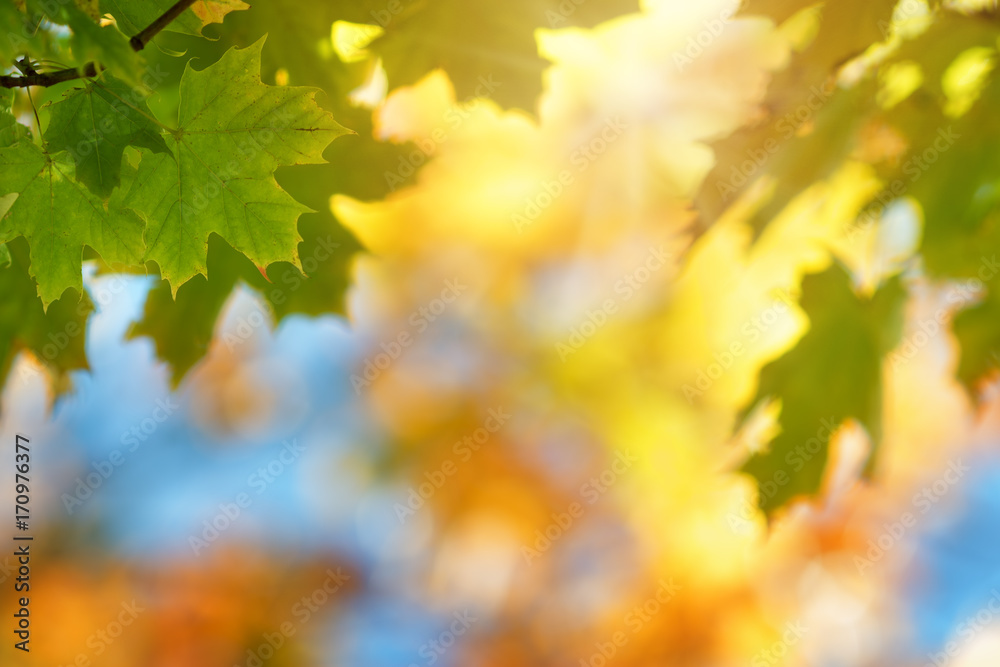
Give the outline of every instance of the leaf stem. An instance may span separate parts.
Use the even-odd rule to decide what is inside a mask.
[[[0,87],[7,88],[12,88],[36,86],[46,87],[67,81],[83,78],[95,77],[99,72],[99,64],[91,62],[79,68],[68,68],[46,73],[37,73],[18,76],[14,75],[0,75]],[[193,4],[197,0],[179,0],[147,27],[131,38],[129,42],[131,48],[137,52],[141,51],[155,36]]]

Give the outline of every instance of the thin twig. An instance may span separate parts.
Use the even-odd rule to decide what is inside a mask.
[[[96,77],[101,68],[96,63],[90,62],[80,68],[68,68],[46,73],[38,73],[18,76],[14,75],[0,75],[0,87],[7,88],[12,88],[36,86],[46,87],[67,81],[83,78]],[[129,40],[130,47],[137,52],[141,51],[155,36],[198,0],[180,0],[146,28]]]
[[[134,51],[138,52],[142,50],[155,36],[193,4],[197,0],[178,0],[174,5],[147,27],[139,33],[131,38],[130,45]]]

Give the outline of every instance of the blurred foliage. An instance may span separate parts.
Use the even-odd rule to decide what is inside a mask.
[[[7,374],[18,354],[41,361],[64,390],[68,371],[87,368],[84,344],[89,303],[82,266],[155,278],[128,339],[149,338],[178,392],[191,388],[196,419],[223,432],[258,418],[305,382],[255,346],[232,350],[234,311],[261,330],[280,326],[291,316],[343,315],[350,320],[351,366],[340,387],[355,394],[328,423],[362,419],[385,447],[372,446],[357,479],[403,478],[409,511],[432,506],[434,519],[414,518],[403,546],[363,506],[352,519],[387,568],[420,548],[431,554],[413,585],[438,600],[474,600],[500,620],[469,649],[489,664],[557,664],[616,631],[663,577],[678,576],[689,589],[620,647],[617,664],[754,664],[782,635],[773,620],[808,608],[779,593],[787,571],[806,589],[834,570],[854,588],[869,624],[879,612],[862,572],[843,574],[842,561],[864,553],[882,517],[861,477],[875,480],[903,499],[920,486],[917,470],[944,463],[941,424],[965,423],[968,405],[987,402],[1000,348],[1000,291],[996,290],[1000,183],[1000,84],[995,75],[1000,16],[991,2],[838,2],[528,1],[252,2],[197,2],[138,55],[127,42],[172,2],[119,0],[49,10],[31,1],[0,6],[0,28],[26,37],[0,46],[7,82],[98,62],[99,76],[0,95],[0,254],[2,373]],[[195,644],[211,643],[189,618],[202,618],[221,638],[208,659],[161,646],[163,665],[231,663],[276,619],[231,603],[228,590],[194,615],[156,618]],[[600,590],[574,588],[594,549],[602,569],[621,577]],[[224,562],[190,587],[230,581]],[[798,530],[761,545],[768,522]],[[530,584],[515,595],[506,583],[517,574]],[[940,420],[924,414],[931,397],[942,405]],[[276,109],[291,120],[279,128],[266,123]],[[76,600],[94,587],[69,580]],[[497,410],[515,416],[494,430]],[[225,195],[197,201],[209,185]]]
[[[82,298],[70,292],[44,310],[36,294],[36,286],[27,273],[28,258],[26,244],[20,239],[4,246],[8,261],[0,269],[0,281],[4,298],[2,304],[2,323],[0,327],[0,374],[5,382],[12,363],[21,349],[28,349],[51,370],[57,386],[66,387],[66,375],[71,370],[88,368],[84,348],[87,319],[94,308],[86,294]]]

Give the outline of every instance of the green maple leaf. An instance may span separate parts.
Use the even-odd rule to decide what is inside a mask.
[[[803,280],[801,303],[810,320],[810,328],[793,349],[762,369],[757,395],[748,406],[752,406],[769,397],[781,400],[780,433],[765,452],[754,455],[742,468],[757,479],[760,485],[760,506],[769,514],[796,496],[814,494],[819,488],[827,460],[829,440],[832,430],[848,418],[855,418],[865,427],[876,446],[881,434],[881,360],[897,343],[901,332],[905,292],[898,278],[891,279],[870,300],[862,301],[852,290],[849,277],[840,267],[835,266],[824,272],[808,276]]]
[[[174,290],[194,276],[206,273],[208,239],[215,232],[260,267],[283,260],[298,265],[297,246],[300,240],[296,227],[297,217],[308,210],[278,186],[272,173],[280,166],[323,163],[322,152],[333,139],[349,132],[314,102],[315,88],[267,86],[259,78],[262,39],[246,49],[229,49],[218,62],[198,72],[188,65],[182,75],[179,92],[178,127],[166,137],[169,153],[143,156],[137,176],[124,201],[146,219],[146,260],[155,261]]]
[[[108,76],[100,81],[94,80],[87,83],[85,87],[70,90],[63,99],[49,105],[50,119],[44,137],[51,151],[67,151],[76,163],[76,179],[98,195],[106,198],[120,182],[122,156],[127,146],[145,147],[155,152],[167,152],[167,147],[147,105],[143,93],[120,80]]]
[[[135,264],[141,261],[143,222],[136,214],[123,208],[121,188],[106,202],[72,179],[74,166],[65,153],[51,154],[26,139],[14,145],[0,149],[0,198],[5,197],[10,204],[7,214],[0,220],[0,243],[22,236],[29,242],[32,275],[38,281],[38,294],[46,306],[60,297],[66,289],[71,287],[82,293],[82,256],[84,245],[93,248],[110,264]],[[135,170],[127,166],[122,169],[123,181],[130,182]]]

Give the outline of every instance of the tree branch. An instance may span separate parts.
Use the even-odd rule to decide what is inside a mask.
[[[178,0],[174,5],[147,27],[139,33],[131,38],[130,45],[134,51],[138,52],[142,50],[155,36],[193,4],[197,0]]]
[[[29,87],[34,86],[46,87],[67,81],[83,78],[90,78],[96,76],[101,69],[97,63],[91,62],[80,68],[69,68],[46,73],[32,73],[19,76],[15,75],[0,75],[0,87],[7,88]],[[130,39],[129,43],[134,52],[139,52],[160,32],[198,0],[179,0],[176,3],[148,26]]]
[[[13,75],[7,76],[0,76],[0,87],[9,88],[40,86],[45,87],[80,78],[95,77],[98,73],[95,63],[87,63],[81,71],[74,68],[70,68],[47,73],[39,73],[17,76]]]

